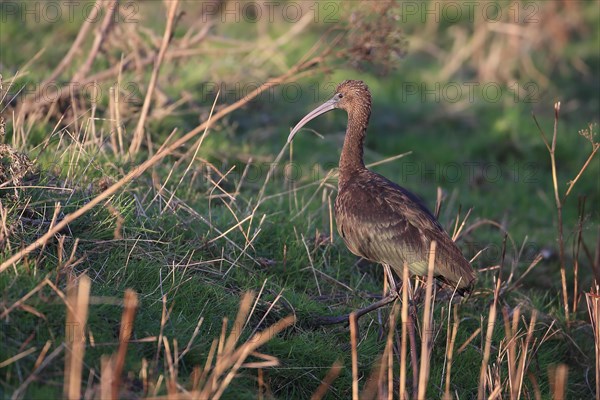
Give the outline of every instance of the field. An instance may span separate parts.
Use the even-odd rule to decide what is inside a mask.
[[[303,399],[307,398],[588,399],[600,397],[600,168],[598,124],[600,117],[600,5],[592,1],[487,2],[389,1],[258,2],[242,1],[129,1],[101,0],[76,2],[0,1],[0,396],[15,399],[88,398]],[[373,107],[365,144],[365,164],[423,198],[479,274],[473,293],[463,298],[423,278],[404,279],[402,296],[420,301],[399,301],[363,316],[356,323],[324,324],[322,317],[339,316],[369,305],[386,294],[388,285],[381,266],[353,256],[338,234],[332,212],[337,190],[337,168],[347,120],[345,112],[335,110],[311,122],[288,144],[289,130],[310,110],[330,98],[344,79],[363,79],[372,91]],[[415,309],[415,338],[410,337],[408,310]]]

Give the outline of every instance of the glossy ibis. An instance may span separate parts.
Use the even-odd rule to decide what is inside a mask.
[[[356,255],[383,265],[394,292],[397,292],[390,267],[401,277],[405,262],[413,275],[427,276],[429,248],[433,240],[437,243],[434,270],[434,276],[462,293],[469,291],[476,279],[476,274],[461,252],[433,215],[417,196],[386,178],[366,168],[363,159],[363,144],[371,112],[371,94],[365,83],[355,80],[347,80],[339,84],[332,98],[306,115],[293,129],[288,138],[288,143],[304,125],[321,114],[337,108],[345,110],[348,116],[347,128],[339,165],[338,193],[335,203],[335,215],[338,231],[350,251]]]

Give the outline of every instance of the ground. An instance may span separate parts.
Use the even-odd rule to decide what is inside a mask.
[[[481,389],[487,399],[496,389],[507,398],[516,397],[514,386],[522,377],[521,397],[592,398],[596,389],[597,325],[589,322],[588,303],[598,271],[599,200],[598,121],[600,64],[597,3],[564,2],[501,3],[496,11],[483,2],[461,9],[460,19],[444,2],[291,3],[273,6],[273,20],[259,3],[237,3],[181,2],[150,100],[139,150],[131,151],[169,14],[162,2],[121,2],[107,31],[100,30],[107,6],[58,76],[47,82],[85,25],[81,7],[70,19],[65,3],[59,24],[42,1],[29,15],[25,3],[4,3],[0,42],[2,132],[0,162],[1,328],[0,375],[2,397],[51,398],[72,390],[87,398],[101,395],[103,383],[118,375],[120,398],[134,398],[194,390],[226,398],[310,398],[329,377],[328,398],[350,398],[355,381],[364,398],[378,390],[387,394],[389,371],[397,397],[400,370],[406,367],[408,391],[414,392],[412,361],[401,362],[403,330],[407,327],[389,306],[360,319],[356,349],[351,343],[350,326],[317,326],[315,316],[343,314],[374,301],[384,290],[383,268],[352,256],[337,233],[331,211],[337,189],[336,169],[347,117],[339,110],[316,119],[284,149],[289,129],[306,113],[332,95],[335,85],[345,79],[364,79],[375,101],[365,144],[365,159],[372,169],[418,194],[432,210],[441,199],[439,220],[449,233],[460,231],[456,242],[480,273],[478,283],[469,298],[451,304],[446,292],[437,292],[431,330],[424,329],[424,304],[419,307],[416,339],[419,355],[427,354],[427,398],[441,398],[447,390],[456,398],[475,398]],[[551,144],[556,125],[555,188],[550,154],[543,137]],[[137,308],[123,307],[127,288],[136,292]],[[13,262],[8,259],[38,240],[39,246]],[[161,148],[187,136],[188,140],[163,155]],[[85,206],[90,210],[71,220],[70,215]],[[420,350],[430,331],[429,353]],[[37,40],[22,36],[23,23]],[[562,206],[559,222],[555,192]],[[65,220],[65,226],[44,236]],[[253,89],[265,89],[252,99]]]

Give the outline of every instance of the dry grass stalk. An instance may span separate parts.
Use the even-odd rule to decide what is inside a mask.
[[[502,309],[505,328],[505,340],[507,351],[508,381],[510,392],[510,398],[518,400],[521,396],[524,377],[527,372],[526,366],[528,363],[527,357],[531,356],[530,347],[533,343],[533,334],[537,317],[537,312],[533,310],[525,339],[519,334],[518,323],[521,315],[520,306],[513,310],[512,321],[510,319],[507,308]],[[519,349],[520,356],[516,357]]]
[[[164,328],[170,316],[171,310],[172,312],[173,304],[168,310],[166,305],[167,301],[166,294],[162,298],[162,306],[161,321],[158,339],[157,342],[157,349],[155,357],[155,364],[158,364],[158,361],[163,340]]]
[[[100,399],[113,399],[113,384],[114,374],[113,369],[114,363],[113,365],[112,357],[108,355],[103,355],[101,358],[101,368],[100,391]]]
[[[587,28],[583,22],[584,7],[578,6],[579,2],[536,2],[536,23],[530,23],[527,18],[518,20],[511,17],[511,12],[502,12],[495,24],[490,24],[488,19],[481,15],[474,19],[473,24],[465,25],[458,24],[448,31],[436,18],[428,18],[426,26],[419,34],[411,37],[411,52],[424,52],[437,58],[443,67],[434,79],[444,81],[454,78],[467,66],[476,72],[479,81],[509,84],[519,80],[525,74],[531,77],[544,89],[552,82],[543,72],[551,70],[551,63],[558,61],[562,64],[582,62],[577,56],[569,57],[565,55],[564,50],[567,43]],[[453,43],[451,48],[447,50],[433,45],[441,34]],[[540,64],[532,55],[540,52],[549,54],[548,58]],[[526,90],[521,87],[519,96],[525,95]],[[506,64],[502,69],[497,68],[499,63]],[[545,29],[540,29],[540,21],[545,21],[542,25]]]
[[[303,234],[301,234],[301,239],[307,253],[311,270],[312,271],[315,282],[319,296],[322,296],[322,292],[319,283],[319,281],[316,275],[316,271],[310,251]]]
[[[585,196],[578,199],[578,208],[579,214],[575,237],[573,244],[573,303],[572,307],[573,313],[576,313],[580,299],[579,290],[578,280],[579,274],[579,257],[580,251],[582,244],[582,233],[584,225],[585,206],[586,200]]]
[[[98,18],[98,14],[102,7],[103,0],[97,0],[94,5],[90,10],[90,14],[84,20],[75,40],[67,53],[61,60],[61,61],[50,75],[40,86],[39,92],[43,92],[49,84],[53,83],[64,71],[67,67],[71,65],[74,57],[79,51],[92,25]]]
[[[595,364],[596,386],[596,398],[600,399],[600,286],[596,285],[595,288],[586,293],[586,301],[592,329],[593,330],[595,345]]]
[[[48,340],[44,346],[42,350],[38,356],[35,363],[34,364],[34,369],[37,369],[45,359],[46,355],[50,348],[52,344],[52,340]]]
[[[215,361],[215,370],[221,370],[220,363],[223,359],[222,356],[227,334],[227,328],[229,319],[225,316],[222,321],[221,333],[219,337],[217,348],[217,357]],[[219,375],[215,374],[213,376],[213,382],[209,382],[215,387],[217,383],[216,381]]]
[[[378,397],[381,399],[387,398],[386,394],[384,377],[386,369],[385,364],[385,354],[381,354],[373,363],[374,367],[371,373],[367,379],[363,389],[358,398],[362,400],[370,400]]]
[[[407,348],[407,330],[409,307],[408,303],[409,299],[408,293],[409,283],[409,276],[408,265],[404,263],[403,271],[402,299],[401,320],[402,324],[400,358],[400,370],[399,377],[400,375],[399,390],[399,400],[405,400],[409,398],[406,392]]]
[[[425,300],[423,318],[423,331],[421,345],[421,356],[419,374],[419,381],[417,395],[418,400],[426,398],[427,385],[429,378],[429,370],[431,351],[432,330],[433,300],[433,291],[434,279],[433,275],[435,262],[435,256],[437,243],[432,240],[429,255],[428,272],[425,293]]]
[[[393,341],[396,330],[397,323],[399,310],[398,309],[397,302],[395,302],[392,308],[389,319],[389,328],[384,357],[382,361],[382,366],[384,361],[387,361],[387,394],[388,400],[393,400],[394,379],[393,378],[393,358],[394,354],[393,347]]]
[[[17,389],[13,393],[10,400],[15,400],[22,399],[26,390],[30,383],[38,379],[38,376],[44,368],[48,366],[57,356],[61,354],[65,347],[65,343],[61,343],[51,354],[42,361]]]
[[[243,297],[234,325],[227,336],[227,318],[224,318],[224,328],[219,338],[214,340],[209,352],[204,368],[195,367],[190,377],[192,391],[182,391],[182,386],[177,381],[178,363],[181,357],[178,350],[177,339],[173,340],[172,347],[165,336],[161,336],[164,353],[168,366],[168,377],[160,374],[155,384],[147,381],[147,363],[144,362],[140,374],[144,383],[145,393],[149,394],[148,398],[155,398],[165,380],[168,395],[160,399],[202,399],[207,398],[216,399],[220,398],[225,390],[237,374],[240,368],[268,368],[278,365],[278,361],[275,357],[259,353],[256,350],[284,329],[295,322],[295,317],[289,316],[262,331],[252,335],[246,342],[236,347],[241,332],[240,325],[247,317],[254,298],[253,293],[246,293]],[[127,290],[125,297],[125,308],[123,312],[119,351],[113,357],[103,356],[102,360],[100,390],[100,398],[117,399],[121,388],[120,377],[123,367],[122,361],[126,352],[134,316],[137,305],[137,296],[134,291]],[[170,313],[164,303],[163,308],[163,321],[167,320]],[[260,361],[245,362],[249,356],[256,357]],[[334,366],[336,370],[335,374],[339,374],[342,365]],[[338,375],[332,376],[330,382]]]
[[[532,385],[534,393],[534,399],[537,400],[542,400],[541,389],[540,391],[539,383],[538,383],[536,375],[531,372],[528,372],[528,377]]]
[[[139,377],[142,381],[142,387],[143,387],[142,391],[143,395],[148,393],[148,362],[146,358],[144,356],[141,361],[141,369],[140,367]],[[193,378],[193,373],[192,376]]]
[[[9,227],[8,220],[9,211],[6,209],[0,200],[0,246],[8,250],[8,251],[12,251],[12,246],[10,240],[10,233],[13,228],[11,224]]]
[[[543,255],[540,253],[538,253],[524,272],[511,284],[506,288],[507,293],[508,292],[516,288],[531,271],[531,270],[539,264],[543,259]]]
[[[574,179],[568,182],[568,187],[564,197],[568,197],[575,184],[580,178],[589,165],[596,154],[600,149],[600,142],[596,142],[594,138],[594,131],[593,133],[594,125],[590,123],[588,129],[584,129],[578,132],[592,144],[592,150],[590,154],[586,160],[578,173]]]
[[[450,391],[451,377],[451,371],[453,360],[454,350],[454,346],[456,339],[458,328],[460,321],[458,314],[458,309],[456,305],[453,308],[453,320],[451,334],[448,330],[447,335],[446,354],[447,362],[445,382],[444,400],[451,400],[452,396]]]
[[[200,317],[193,333],[187,345],[183,351],[181,353],[178,358],[178,361],[182,361],[181,360],[190,350],[193,342],[197,336],[202,325],[204,320],[204,317]]]
[[[83,364],[83,359],[85,351],[85,336],[89,302],[89,297],[91,285],[91,280],[85,275],[78,277],[78,284],[71,283],[68,291],[67,298],[70,308],[67,307],[66,329],[67,335],[65,342],[66,354],[65,360],[64,391],[65,398],[72,399],[79,399],[81,396],[81,380]]]
[[[490,308],[483,352],[483,356],[481,366],[478,389],[478,400],[481,400],[485,398],[485,392],[487,384],[486,377],[486,373],[490,357],[492,337],[496,319],[496,311],[501,283],[500,277],[496,281],[496,287],[494,293],[494,299]]]
[[[350,334],[351,344],[352,375],[352,396],[353,400],[359,400],[358,379],[358,365],[357,342],[358,328],[356,314],[352,312],[349,317]]]
[[[34,347],[32,347],[14,356],[9,358],[4,361],[0,362],[0,368],[2,368],[6,367],[19,360],[27,356],[32,353],[33,353],[38,349]]]
[[[566,399],[565,395],[566,385],[567,387],[568,366],[565,364],[558,364],[558,365],[551,367],[549,371],[550,379],[550,384],[551,388],[552,398],[556,400],[562,400]]]
[[[212,398],[216,399],[220,398],[224,391],[242,366],[246,358],[255,353],[256,349],[268,341],[284,329],[293,324],[295,321],[295,316],[288,316],[261,332],[254,335],[241,346],[229,353],[224,353],[219,356],[218,369],[215,367],[212,373],[207,382],[217,382],[219,385],[208,385],[199,393],[199,398]],[[261,366],[266,367],[278,365],[272,361],[268,361]],[[227,374],[224,373],[228,370]]]
[[[110,130],[111,134],[109,135],[111,144],[111,147],[114,154],[117,155],[119,151],[119,147],[117,141],[117,137],[114,133],[116,130],[116,119],[117,121],[116,112],[117,107],[116,103],[116,99],[118,95],[118,87],[111,86],[109,89],[109,99],[108,97],[109,105],[109,120]]]
[[[569,323],[569,308],[566,275],[566,270],[564,248],[563,223],[562,218],[562,202],[559,193],[557,177],[555,152],[556,148],[557,130],[560,106],[560,102],[556,102],[554,106],[555,114],[554,127],[551,146],[547,141],[542,131],[542,136],[550,156],[553,184],[558,220],[558,232],[559,250],[561,282],[563,299],[563,306],[567,323]]]
[[[529,349],[532,344],[532,339],[537,315],[537,311],[534,309],[532,313],[525,340],[522,344],[521,354],[519,359],[518,368],[516,372],[516,384],[512,386],[512,396],[519,400],[522,393],[522,389],[524,377],[526,370],[526,363]],[[516,317],[513,320],[513,328],[516,324]]]
[[[113,67],[86,77],[84,76],[80,81],[69,84],[68,90],[63,90],[56,88],[52,85],[45,87],[41,84],[39,91],[23,102],[23,106],[18,111],[19,118],[23,118],[27,113],[43,109],[57,102],[65,100],[70,94],[77,93],[91,85],[95,86],[99,83],[116,77],[120,74],[122,70],[130,70],[134,69],[139,70],[154,63],[157,56],[157,52],[150,52],[150,54],[140,60],[136,60],[134,56],[129,55],[123,58],[121,65],[116,65]],[[179,49],[167,52],[165,59],[170,60],[175,60],[181,58],[186,58],[192,56],[187,49]],[[20,138],[20,143],[26,143],[25,133],[22,132],[24,137]],[[42,89],[44,92],[45,96],[39,96]],[[19,139],[16,135],[13,140]],[[35,109],[31,106],[35,105]]]
[[[124,140],[123,127],[121,113],[121,108],[120,91],[122,79],[123,63],[123,57],[122,55],[119,66],[119,71],[117,79],[116,88],[114,94],[115,116],[115,121],[118,143],[118,151],[121,156],[124,154]]]
[[[89,11],[91,12],[86,17],[76,37],[69,50],[65,56],[47,79],[45,79],[33,95],[24,101],[23,105],[19,111],[20,115],[24,115],[41,105],[55,104],[64,97],[69,96],[73,99],[75,95],[81,88],[84,84],[85,77],[89,72],[104,40],[105,39],[114,20],[114,12],[118,9],[117,0],[96,0],[94,5]],[[71,65],[76,54],[81,52],[81,48],[92,26],[98,19],[104,12],[104,18],[99,29],[96,33],[95,39],[85,61],[73,76],[69,85],[69,90],[56,90],[56,79]],[[60,96],[45,96],[50,90]],[[96,79],[86,80],[86,83],[95,83]],[[72,101],[73,110],[75,111],[76,103]],[[43,98],[42,104],[35,99]],[[107,7],[101,7],[104,2]],[[40,52],[34,59],[39,56]]]
[[[311,397],[311,400],[318,400],[322,399],[331,387],[334,380],[338,377],[341,372],[343,365],[340,360],[336,360],[317,389]]]
[[[177,386],[176,382],[177,378],[177,372],[174,366],[173,359],[173,354],[168,340],[166,336],[163,336],[164,355],[167,362],[167,368],[168,376],[166,382],[167,392],[169,396],[175,395],[177,392]],[[175,339],[173,343],[176,343]]]
[[[110,0],[106,2],[106,6],[104,12],[105,14],[99,30],[96,31],[96,36],[86,60],[80,67],[73,77],[73,81],[77,82],[88,74],[104,40],[114,19],[115,12],[118,8],[117,4],[118,0]]]
[[[240,307],[232,328],[231,332],[225,343],[223,350],[225,352],[232,352],[241,335],[244,323],[248,317],[250,310],[252,306],[255,295],[253,292],[245,292],[240,303]]]
[[[270,303],[269,307],[257,324],[257,325],[251,333],[252,336],[257,332],[258,328],[262,325],[269,314],[273,309],[277,303],[282,297],[284,289],[281,290],[276,296]],[[265,280],[253,307],[249,314],[251,315],[254,313],[256,305],[258,304],[258,300],[260,297],[265,284],[266,284],[266,278]],[[242,329],[243,330],[247,325],[250,321],[250,318],[248,318]]]
[[[19,307],[23,304],[36,293],[40,290],[47,285],[47,278],[41,282],[34,288],[22,297],[12,305],[4,310],[0,315],[0,319],[3,319],[9,315],[15,308]]]
[[[452,240],[456,242],[460,236],[470,215],[472,211],[471,207],[467,212],[459,226],[460,209],[456,216],[454,228],[452,236]]]
[[[140,115],[129,149],[129,155],[136,155],[140,148],[144,135],[144,125],[150,109],[150,105],[159,74],[166,52],[168,46],[171,39],[173,29],[176,16],[176,11],[178,6],[179,0],[173,0],[165,4],[168,4],[167,21],[160,49],[157,57],[155,61],[153,69]]]
[[[503,307],[502,312],[504,321],[505,333],[505,338],[507,345],[507,352],[508,382],[510,386],[510,393],[511,399],[515,399],[515,384],[514,384],[516,373],[516,367],[517,363],[516,358],[516,338],[514,337],[516,334],[517,325],[520,313],[520,309],[518,306],[513,312],[513,324],[511,325],[507,307]]]
[[[589,131],[580,131],[580,134],[586,138],[592,144],[592,150],[588,158],[574,179],[568,183],[568,187],[565,193],[561,198],[557,176],[556,159],[555,153],[556,149],[557,130],[561,103],[557,101],[554,105],[554,127],[551,142],[549,142],[543,130],[540,126],[534,114],[533,117],[534,120],[550,156],[555,202],[557,213],[558,222],[557,224],[558,232],[559,252],[562,293],[563,301],[563,306],[567,323],[568,325],[570,321],[568,294],[566,276],[566,266],[564,245],[563,224],[562,207],[575,184],[590,164],[591,161],[600,148],[600,143],[595,142],[591,126]],[[575,294],[577,290],[575,286]],[[574,298],[574,302],[578,301]]]
[[[258,388],[258,392],[257,396],[258,400],[262,400],[264,399],[264,395],[263,390],[266,389],[265,386],[264,380],[263,369],[262,368],[258,368],[258,374],[257,378]]]
[[[375,367],[371,373],[361,394],[359,399],[372,399],[376,398],[392,400],[394,387],[393,368],[393,358],[394,354],[393,347],[393,341],[396,330],[396,326],[398,318],[399,310],[397,302],[395,302],[389,315],[388,322],[388,332],[386,338],[386,344],[383,352],[374,363]]]
[[[116,357],[114,360],[112,387],[112,398],[116,400],[119,396],[120,378],[123,368],[128,345],[132,333],[135,315],[138,304],[137,294],[132,289],[126,289],[124,297],[124,308],[122,315],[119,338],[119,345]]]

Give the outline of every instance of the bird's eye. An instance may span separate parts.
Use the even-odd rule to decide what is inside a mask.
[[[339,99],[343,98],[343,94],[339,93],[338,92],[338,97]]]

